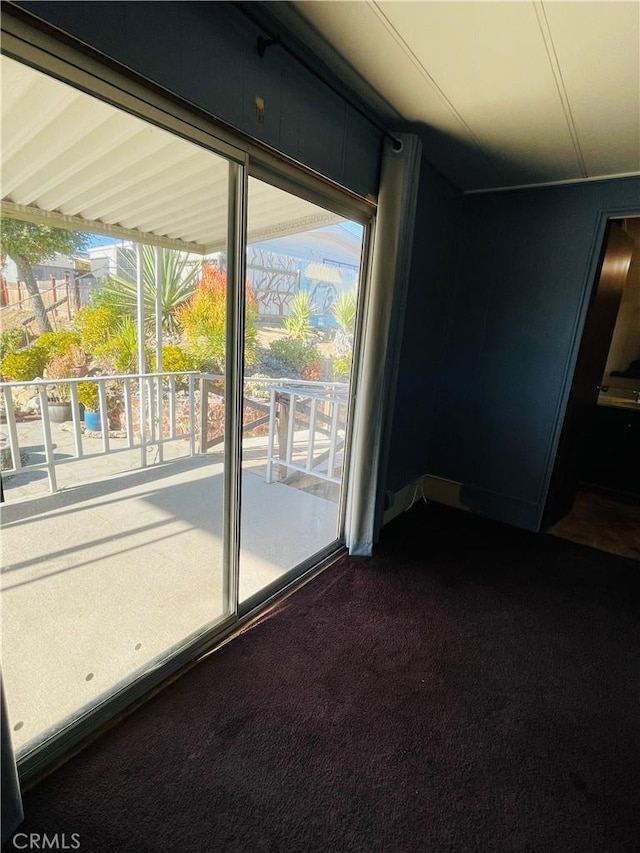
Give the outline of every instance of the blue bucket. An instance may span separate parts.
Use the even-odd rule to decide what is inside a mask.
[[[96,411],[85,410],[84,418],[85,428],[90,431],[100,432],[102,428],[100,413]]]

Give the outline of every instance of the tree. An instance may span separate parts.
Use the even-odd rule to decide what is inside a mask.
[[[40,333],[51,330],[51,326],[33,270],[35,265],[59,253],[69,255],[82,250],[86,244],[86,235],[53,226],[35,224],[16,219],[3,217],[1,221],[0,236],[0,254],[11,258],[16,265],[19,278],[23,280],[32,302],[37,326]]]

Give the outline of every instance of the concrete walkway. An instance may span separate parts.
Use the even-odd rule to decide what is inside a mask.
[[[97,459],[74,462],[60,467],[58,494],[47,494],[45,472],[20,475],[7,485],[7,503],[3,505],[2,664],[15,745],[19,750],[83,706],[89,704],[226,615],[222,595],[222,463],[219,455],[186,457],[139,469],[139,450]],[[280,483],[265,484],[260,467],[244,469],[243,479],[239,599],[243,600],[336,539],[338,504]],[[39,487],[37,496],[27,496],[29,483],[18,480],[28,478]]]

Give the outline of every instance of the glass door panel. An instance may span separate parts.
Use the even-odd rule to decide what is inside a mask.
[[[245,304],[245,364],[242,457],[242,490],[239,597],[242,603],[273,586],[293,570],[336,541],[340,534],[340,511],[346,451],[351,369],[364,227],[259,180],[250,177],[248,191],[247,278]]]
[[[4,354],[2,393],[9,453],[3,455],[2,668],[17,753],[19,757],[231,615],[223,564],[224,397],[225,381],[225,276],[221,259],[227,247],[229,161],[3,56],[3,182],[6,193],[2,234],[13,236],[3,274],[7,287],[2,329],[16,328],[11,352]],[[37,257],[21,251],[28,238],[54,234],[55,242]],[[65,413],[54,415],[54,403],[66,404]],[[27,217],[4,216],[13,206]],[[73,220],[76,231],[59,230]]]

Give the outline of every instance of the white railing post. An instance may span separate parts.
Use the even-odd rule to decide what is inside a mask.
[[[157,428],[158,444],[157,446],[158,460],[161,464],[164,460],[164,452],[163,454],[164,445],[163,441],[164,435],[164,411],[163,388],[163,380],[161,375],[158,376],[155,382],[156,386],[157,418]]]
[[[311,471],[312,467],[314,450],[317,398],[313,396],[310,402],[310,412],[309,429],[308,446],[306,467],[307,471]]]
[[[139,419],[141,459],[141,467],[146,467],[146,406],[144,382],[141,376],[138,376]]]
[[[109,430],[108,407],[105,380],[98,379],[99,408],[101,424],[103,451],[105,454],[109,452]]]
[[[143,250],[141,243],[136,243],[136,283],[137,305],[137,361],[139,408],[139,417],[141,444],[141,466],[146,468],[146,403],[145,384],[142,378],[146,368],[145,359],[144,316],[144,273]]]
[[[148,398],[149,438],[151,444],[155,443],[156,439],[156,412],[155,389],[153,380],[147,378],[145,380],[147,388],[147,394]]]
[[[53,445],[49,417],[47,392],[46,385],[40,385],[38,389],[38,393],[41,411],[41,420],[45,450],[46,465],[48,473],[50,491],[54,494],[57,490],[57,486]]]
[[[124,396],[125,418],[125,427],[127,435],[128,447],[132,449],[135,445],[135,441],[133,423],[132,403],[131,384],[131,380],[127,377],[124,381]]]
[[[268,443],[267,454],[266,483],[272,483],[272,474],[274,447],[276,414],[276,392],[273,387],[270,392],[270,407],[269,424]]]
[[[193,457],[196,455],[196,437],[195,414],[195,378],[192,372],[189,376],[189,428],[190,450],[190,456]],[[202,399],[203,395],[201,393],[201,407],[205,406],[207,402],[206,399]]]
[[[163,291],[164,280],[162,260],[162,249],[156,245],[154,249],[155,304],[155,331],[156,363],[155,370],[157,374],[157,411],[158,437],[159,441],[157,447],[159,462],[163,462],[163,445],[162,440],[164,436],[163,423],[163,383],[162,379],[163,363],[162,357]]]
[[[296,393],[290,393],[289,398],[289,418],[287,440],[285,460],[287,463],[292,462],[296,411],[297,397]]]
[[[20,455],[19,442],[16,425],[11,387],[4,388],[4,398],[10,449],[14,469],[19,470],[22,466]]]
[[[76,456],[76,458],[82,458],[83,454],[82,436],[80,426],[80,414],[77,389],[77,383],[70,383],[70,388],[72,415],[72,422]]]
[[[176,393],[175,382],[175,376],[171,375],[169,378],[169,389],[168,412],[170,433],[169,437],[172,439],[176,439],[176,410],[175,397]]]
[[[338,428],[339,403],[334,394],[334,398],[330,404],[332,421],[331,419],[330,440],[328,463],[328,472],[329,477],[333,477],[335,464],[336,447]]]

